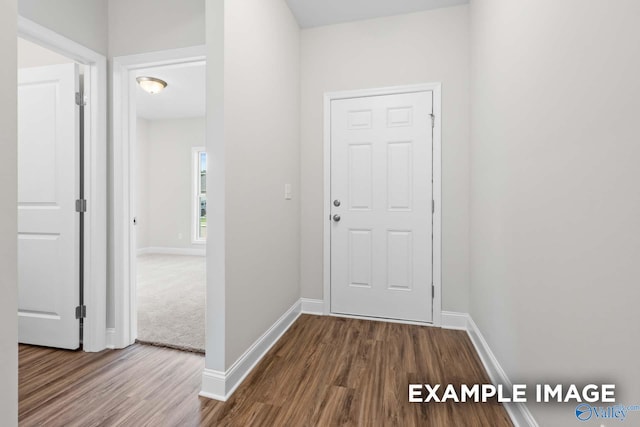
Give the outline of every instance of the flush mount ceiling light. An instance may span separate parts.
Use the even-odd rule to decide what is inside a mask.
[[[167,86],[166,82],[158,78],[143,76],[135,78],[142,89],[151,94],[156,94],[162,91]]]

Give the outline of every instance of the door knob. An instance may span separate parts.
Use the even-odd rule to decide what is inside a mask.
[[[333,214],[333,219],[335,222],[339,222],[341,219],[340,215],[336,214],[334,216]]]
[[[335,207],[339,207],[341,204],[340,200],[336,199],[333,203]]]

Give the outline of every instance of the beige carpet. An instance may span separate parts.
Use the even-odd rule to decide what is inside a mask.
[[[205,337],[205,257],[156,254],[146,254],[137,257],[137,296],[138,318],[138,341],[157,345],[161,345],[193,351],[204,351]]]

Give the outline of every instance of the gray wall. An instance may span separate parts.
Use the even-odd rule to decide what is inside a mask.
[[[17,318],[17,211],[16,207],[17,197],[17,65],[16,26],[17,6],[15,0],[0,1],[0,51],[2,55],[2,62],[0,66],[0,137],[0,200],[4,201],[0,205],[0,424],[8,427],[17,426],[18,396]]]
[[[107,55],[107,22],[106,18],[108,0],[19,0],[19,14],[24,17],[52,30],[103,55]]]
[[[301,43],[302,98],[301,178],[301,288],[303,297],[323,299],[323,96],[325,92],[442,81],[443,130],[442,135],[442,182],[443,194],[442,255],[443,309],[467,312],[469,275],[468,263],[469,135],[469,38],[468,5],[412,14],[302,30]]]
[[[640,56],[636,53],[640,42],[640,1],[577,0],[522,2],[484,0],[471,2],[472,102],[471,149],[471,314],[513,383],[548,381],[570,383],[613,381],[617,386],[617,402],[628,404],[640,403],[640,368],[638,364],[640,328],[638,279],[640,275],[640,129],[637,122],[640,111]],[[529,405],[540,426],[567,426],[577,423],[572,405]]]
[[[205,244],[192,244],[193,200],[193,168],[192,147],[205,147],[205,118],[194,118],[155,120],[138,119],[137,161],[138,171],[137,175],[138,181],[137,208],[136,215],[138,219],[137,232],[137,248],[175,248],[205,250]]]
[[[226,172],[225,159],[225,113],[224,108],[225,98],[224,55],[225,33],[225,1],[208,1],[206,7],[206,42],[207,56],[206,79],[206,132],[208,163],[207,186],[208,200],[225,201]],[[208,233],[219,237],[208,240],[206,264],[207,278],[206,337],[206,349],[205,368],[222,372],[226,371],[225,352],[226,304],[225,268],[226,212],[226,203],[208,203]]]
[[[300,143],[300,50],[298,25],[283,0],[226,0],[225,4],[224,63],[224,111],[226,250],[225,257],[226,291],[226,368],[242,355],[299,297],[299,257]],[[293,187],[293,200],[284,200],[284,186],[287,182]]]
[[[108,48],[110,57],[119,56],[200,45],[205,44],[205,0],[109,0],[108,15],[109,28],[108,37]]]

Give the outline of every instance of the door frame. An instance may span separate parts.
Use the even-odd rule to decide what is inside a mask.
[[[85,66],[85,82],[84,93],[88,100],[85,110],[85,145],[84,168],[85,198],[88,202],[84,222],[84,301],[87,311],[83,324],[83,350],[87,352],[97,352],[106,348],[106,321],[107,287],[106,277],[107,271],[107,91],[107,62],[104,56],[24,17],[17,16],[17,37],[30,41],[60,54]]]
[[[112,193],[113,209],[112,221],[113,243],[111,252],[113,287],[114,327],[107,330],[109,348],[124,348],[134,343],[137,336],[136,281],[135,258],[137,254],[135,231],[133,220],[136,214],[134,210],[136,150],[136,100],[135,96],[136,84],[131,75],[140,69],[164,66],[178,66],[206,62],[206,45],[115,57],[113,59],[113,135]]]
[[[324,197],[323,220],[323,288],[324,314],[342,317],[349,317],[379,320],[386,320],[391,322],[417,324],[429,324],[435,326],[441,326],[441,216],[441,82],[420,84],[334,92],[325,92],[324,97]],[[433,309],[433,321],[428,323],[390,319],[371,318],[366,316],[346,316],[342,314],[335,314],[331,312],[331,223],[330,219],[331,187],[331,102],[335,100],[387,95],[413,93],[423,91],[433,91],[433,112],[434,116],[433,137],[433,155],[432,159],[433,167],[433,199],[435,203],[433,217],[433,282],[434,286]]]

